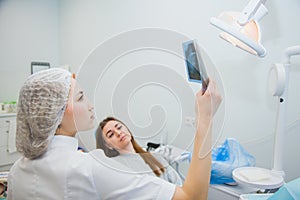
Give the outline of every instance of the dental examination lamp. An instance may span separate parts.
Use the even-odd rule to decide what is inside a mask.
[[[283,152],[285,139],[286,135],[285,136],[286,113],[288,93],[289,75],[290,65],[290,57],[296,55],[300,55],[300,45],[286,48],[284,52],[283,62],[278,64],[273,64],[270,70],[269,77],[269,87],[271,92],[273,96],[277,96],[279,101],[278,111],[277,115],[276,126],[275,136],[274,151],[273,171],[277,172],[284,177],[285,175],[283,169]]]
[[[218,17],[211,17],[210,23],[225,32],[221,32],[219,36],[223,39],[234,45],[252,54],[260,57],[264,57],[266,55],[266,51],[260,42],[260,30],[258,22],[262,17],[266,15],[268,11],[264,5],[267,0],[250,0],[250,1],[242,11],[243,12],[225,12],[221,13]]]

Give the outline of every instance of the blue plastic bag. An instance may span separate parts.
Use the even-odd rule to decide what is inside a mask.
[[[222,145],[212,150],[212,165],[210,183],[213,184],[217,184],[230,183],[235,182],[232,177],[232,171],[237,168],[242,167],[251,166],[255,166],[255,158],[246,151],[235,138],[229,138],[225,140],[225,141]]]

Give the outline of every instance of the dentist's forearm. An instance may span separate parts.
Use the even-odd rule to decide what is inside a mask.
[[[178,199],[183,200],[181,199],[194,200],[192,199],[198,200],[207,199],[207,195],[208,191],[210,177],[211,163],[211,131],[212,121],[211,117],[206,119],[201,119],[198,124],[194,144],[194,148],[192,158],[186,178],[186,179],[182,187],[177,187],[173,198],[174,200]]]

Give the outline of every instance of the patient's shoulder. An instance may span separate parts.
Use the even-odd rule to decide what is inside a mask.
[[[160,162],[164,165],[164,166],[169,164],[167,160],[166,160],[162,154],[155,152],[151,153],[153,152],[150,153]]]
[[[88,153],[90,157],[93,161],[91,162],[96,163],[95,166],[100,166],[102,167],[115,169],[128,171],[128,167],[121,163],[116,161],[115,159],[107,157],[102,149],[97,149],[93,150]]]

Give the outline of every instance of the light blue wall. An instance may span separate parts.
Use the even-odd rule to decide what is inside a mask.
[[[209,24],[210,17],[215,16],[226,10],[240,11],[248,1],[222,0],[201,1],[191,0],[182,1],[178,0],[150,1],[131,0],[125,1],[81,0],[41,1],[2,1],[0,3],[0,66],[1,76],[0,83],[1,93],[0,99],[9,100],[15,98],[19,87],[29,73],[30,61],[34,59],[45,59],[56,65],[69,64],[72,71],[77,72],[87,61],[89,57],[99,45],[119,34],[131,30],[148,27],[154,27],[173,31],[191,38],[196,38],[205,50],[222,79],[225,99],[223,107],[225,114],[224,124],[220,118],[218,122],[222,127],[220,141],[228,137],[236,137],[257,159],[257,166],[272,168],[273,138],[277,107],[277,100],[268,93],[268,72],[272,63],[281,61],[283,50],[288,46],[300,44],[300,27],[295,25],[300,17],[300,2],[296,0],[283,1],[279,0],[267,1],[266,6],[270,12],[261,20],[262,42],[268,52],[266,58],[258,58],[231,46],[224,41],[218,38],[219,31]],[[176,98],[152,86],[143,92],[136,93],[131,101],[120,99],[119,104],[128,106],[132,119],[136,120],[134,125],[145,126],[151,124],[151,99],[165,108],[167,119],[164,129],[171,135],[183,126],[183,131],[179,133],[180,140],[184,141],[186,133],[188,142],[192,138],[193,128],[184,124],[184,116],[182,110],[188,115],[193,115],[193,107],[178,107]],[[287,118],[287,137],[284,165],[288,180],[295,178],[300,176],[298,168],[300,161],[298,154],[300,109],[298,105],[299,99],[300,58],[293,58],[292,61]],[[105,80],[112,80],[119,77],[125,71],[141,65],[144,59],[149,63],[153,62],[167,65],[184,80],[185,73],[182,61],[167,54],[150,53],[145,51],[140,54],[130,54],[138,58],[134,64],[130,65],[134,59],[129,56],[116,62],[114,66],[118,65],[123,70],[114,70]],[[81,76],[81,80],[95,102],[99,120],[111,113],[111,104],[100,110],[101,106],[106,105],[100,98],[106,99],[105,95],[94,86],[90,87],[88,83],[93,83],[90,77]],[[85,143],[90,147],[94,146],[93,132],[85,135],[81,134]],[[90,65],[97,72],[105,66]],[[186,148],[187,144],[176,141],[177,145]],[[190,97],[182,98],[182,102],[191,102]],[[199,87],[194,84],[190,87],[194,91]],[[146,104],[135,104],[131,102],[143,102]],[[111,92],[109,87],[102,91]],[[13,79],[15,85],[11,84]]]

